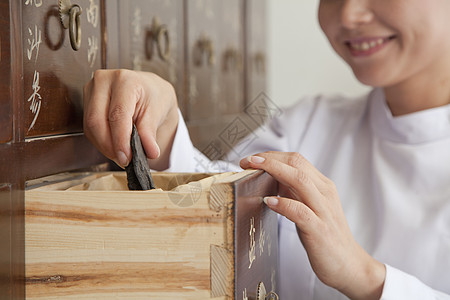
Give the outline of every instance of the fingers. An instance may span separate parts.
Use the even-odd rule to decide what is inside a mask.
[[[316,212],[321,212],[321,204],[319,200],[322,195],[313,181],[310,177],[310,172],[297,168],[291,166],[269,156],[266,158],[259,156],[250,156],[246,163],[241,161],[244,166],[248,165],[250,168],[261,169],[272,175],[277,181],[288,188],[290,194],[295,198],[303,202]]]
[[[132,81],[124,72],[119,72],[112,85],[111,96],[108,112],[107,124],[110,128],[113,147],[116,157],[122,166],[126,166],[130,162],[132,157],[130,145],[130,139],[133,123],[133,116],[135,112],[137,102],[144,97],[143,88],[137,83]]]
[[[147,117],[141,118],[143,119],[138,119],[136,123],[136,127],[141,139],[141,142],[145,150],[146,154],[148,158],[153,159],[160,157],[160,149],[157,143],[155,134],[157,131],[157,124],[155,124],[154,119]],[[145,116],[149,116],[149,113],[144,113]]]
[[[144,75],[126,70],[100,70],[95,72],[93,79],[85,86],[84,93],[84,130],[86,135],[89,139],[104,155],[113,160],[119,165],[123,167],[127,166],[131,160],[132,156],[130,145],[130,138],[134,121],[144,147],[149,158],[157,158],[160,151],[155,138],[158,125],[151,120],[158,119],[157,117],[151,117],[148,100],[149,96],[144,88],[143,81]]]
[[[270,159],[275,159],[283,163],[291,166],[297,169],[303,170],[304,172],[308,174],[311,179],[316,185],[321,187],[325,184],[329,184],[329,179],[316,169],[310,162],[297,152],[288,152],[270,151],[268,152],[261,153],[254,155]],[[250,166],[248,159],[242,159],[241,162],[241,167],[246,168]]]
[[[109,128],[108,121],[109,101],[111,92],[109,84],[102,78],[106,75],[100,71],[95,72],[94,79],[87,84],[84,89],[84,113],[83,124],[85,135],[94,145],[97,149],[110,159],[116,160],[116,156],[113,147],[111,132]]]
[[[319,220],[317,216],[308,206],[301,202],[287,198],[279,197],[265,197],[264,201],[269,208],[278,213],[284,216],[296,224],[300,231],[305,232],[312,228],[316,227],[315,223]]]

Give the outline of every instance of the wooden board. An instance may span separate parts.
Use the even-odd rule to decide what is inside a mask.
[[[240,183],[248,184],[262,175],[260,171],[246,171],[235,174],[181,174],[157,173],[153,175],[156,184],[160,189],[149,191],[127,191],[125,173],[74,174],[69,181],[70,173],[37,182],[25,192],[25,233],[26,293],[28,299],[106,299],[117,298],[150,299],[242,299],[243,291],[236,288],[236,237],[236,225],[239,221],[235,219],[236,195],[251,192],[241,193]],[[253,270],[247,275],[254,280],[265,277]],[[248,293],[253,296],[256,287],[254,282],[249,282]],[[262,208],[261,195],[254,195],[259,201],[258,206]],[[259,216],[251,216],[252,212],[246,212],[246,219],[250,216],[259,220]],[[267,225],[276,228],[276,215],[275,222]],[[265,181],[274,181],[266,174]],[[261,214],[257,208],[252,214]],[[266,184],[266,188],[274,188],[271,184]],[[243,245],[249,245],[249,241],[242,241]],[[265,264],[265,258],[260,258],[261,263]]]

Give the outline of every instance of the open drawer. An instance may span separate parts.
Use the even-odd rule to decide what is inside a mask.
[[[125,172],[63,174],[36,181],[30,183],[25,193],[25,236],[26,294],[29,299],[207,299],[256,299],[257,289],[276,292],[278,266],[277,215],[263,204],[262,197],[277,194],[277,183],[271,176],[261,171],[250,170],[237,173],[205,174],[195,173],[154,173],[153,178],[158,189],[149,191],[128,191]]]

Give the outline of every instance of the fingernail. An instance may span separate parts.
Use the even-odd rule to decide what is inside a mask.
[[[160,154],[160,149],[159,145],[155,142],[155,143],[157,150],[157,157],[155,158],[159,158]]]
[[[265,160],[265,158],[258,156],[250,156],[249,158],[248,156],[248,161],[251,162],[258,164],[260,164],[264,162]]]
[[[129,162],[127,157],[123,152],[119,151],[117,154],[117,159],[119,164],[124,167],[128,166]]]
[[[271,206],[276,206],[278,204],[279,200],[277,198],[273,197],[264,197],[264,199],[263,200],[266,205]]]

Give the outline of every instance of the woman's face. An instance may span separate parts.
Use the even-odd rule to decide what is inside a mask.
[[[358,79],[368,85],[386,87],[401,83],[408,79],[439,74],[439,72],[450,72],[450,0],[321,0],[319,7],[319,22],[321,27],[334,49],[349,65]]]

